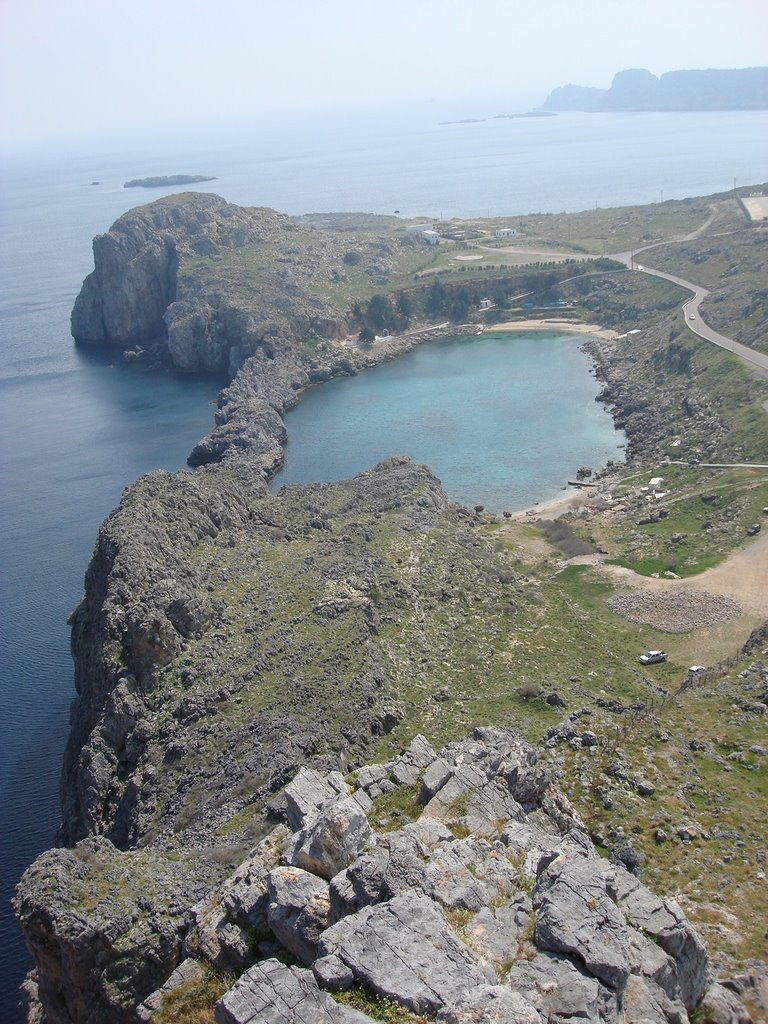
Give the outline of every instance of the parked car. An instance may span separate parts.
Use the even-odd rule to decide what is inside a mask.
[[[644,665],[653,664],[666,661],[667,657],[666,652],[659,650],[653,650],[645,653],[640,656],[640,663]]]
[[[746,532],[748,536],[753,536],[759,533],[761,529],[761,525],[759,523],[755,523],[748,527]]]

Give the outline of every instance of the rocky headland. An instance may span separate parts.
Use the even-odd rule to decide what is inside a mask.
[[[377,1019],[522,1022],[568,1021],[685,1023],[695,1009],[701,1018],[734,1023],[750,1019],[736,992],[714,982],[703,943],[676,904],[655,896],[622,866],[599,858],[577,814],[553,784],[535,749],[504,730],[482,729],[437,753],[421,735],[391,761],[360,767],[349,775],[303,767],[272,804],[273,826],[234,870],[210,887],[211,870],[190,872],[189,856],[140,851],[120,853],[105,839],[87,839],[71,850],[45,854],[27,874],[16,906],[40,965],[37,986],[49,1021],[123,1022],[185,1019],[184,1010],[215,972],[231,979],[219,986],[214,1018],[220,1024],[244,1024],[256,1020],[363,1023]],[[400,1017],[380,1017],[388,1006],[404,1011]]]
[[[215,176],[187,174],[179,174],[175,175],[167,175],[153,176],[136,179],[132,179],[124,183],[125,188],[139,187],[146,188],[154,188],[192,184],[215,180]]]
[[[548,96],[541,109],[547,111],[666,111],[717,110],[755,110],[768,109],[768,67],[754,67],[739,69],[683,70],[668,72],[658,77],[645,69],[628,69],[616,73],[609,89],[569,85],[558,87]]]
[[[15,908],[38,968],[28,984],[30,1018],[58,1024],[185,1020],[186,1008],[202,998],[219,1024],[256,1021],[566,1021],[734,1024],[751,1020],[739,997],[764,1000],[758,970],[720,986],[702,940],[675,901],[655,896],[634,876],[641,862],[622,831],[610,841],[587,826],[562,791],[570,766],[557,745],[567,744],[583,780],[598,762],[607,780],[600,799],[635,804],[641,784],[610,740],[613,723],[648,698],[644,683],[628,672],[582,684],[579,650],[563,647],[562,685],[518,672],[519,653],[547,626],[535,620],[551,597],[547,583],[532,578],[494,518],[453,505],[430,470],[398,455],[349,482],[288,487],[274,496],[267,485],[282,459],[283,415],[306,388],[397,355],[432,335],[414,330],[366,349],[342,344],[359,317],[352,300],[399,278],[411,287],[419,242],[376,221],[317,225],[262,209],[242,209],[211,195],[184,195],[131,211],[94,242],[95,267],[76,302],[71,325],[76,341],[140,353],[183,372],[223,373],[232,381],[219,397],[215,428],[189,455],[194,473],[153,473],[132,485],[100,531],[81,602],[71,618],[77,692],[63,771],[61,845],[40,857],[21,880]],[[667,322],[637,303],[631,307],[649,326],[635,350],[595,341],[594,358],[638,464],[674,444],[673,419],[687,400],[686,448],[713,451],[729,434],[727,416],[695,378]],[[622,281],[593,292],[606,315],[618,317],[632,296]],[[608,716],[601,736],[586,727],[591,713]],[[648,374],[656,391],[638,397],[636,382]],[[590,833],[614,862],[599,857]]]

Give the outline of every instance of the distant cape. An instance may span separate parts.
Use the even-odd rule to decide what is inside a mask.
[[[669,72],[658,77],[645,69],[633,69],[621,71],[615,75],[610,90],[569,84],[553,89],[540,109],[544,111],[672,111],[768,109],[768,66],[742,69],[718,70],[684,70]]]

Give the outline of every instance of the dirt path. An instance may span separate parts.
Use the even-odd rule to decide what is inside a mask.
[[[743,643],[751,630],[768,620],[768,529],[733,553],[721,564],[696,576],[681,580],[672,580],[641,576],[624,567],[605,564],[600,556],[587,556],[571,560],[571,564],[593,564],[613,581],[630,589],[652,593],[669,592],[678,589],[728,597],[741,607],[741,615],[725,623],[693,630],[688,633],[665,636],[664,647],[675,657],[682,657],[692,662],[710,664],[734,654]]]

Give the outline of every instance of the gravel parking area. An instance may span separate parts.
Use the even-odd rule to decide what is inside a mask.
[[[668,632],[684,632],[725,622],[740,616],[742,609],[738,604],[728,597],[686,588],[673,588],[662,592],[632,591],[617,594],[607,600],[607,605],[611,610],[632,622],[649,625]]]

